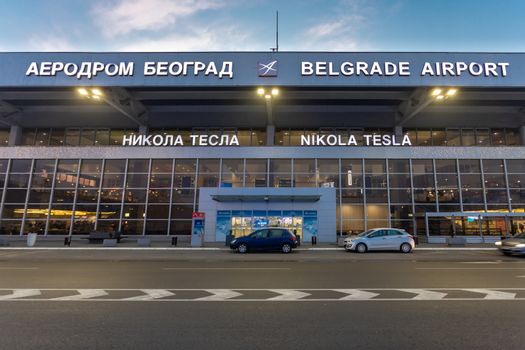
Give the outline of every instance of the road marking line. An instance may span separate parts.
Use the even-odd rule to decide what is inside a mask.
[[[503,292],[501,291],[485,289],[465,289],[465,291],[470,291],[470,292],[486,294],[485,298],[483,299],[490,300],[502,300],[513,299],[516,297],[516,293]]]
[[[0,251],[5,250],[35,250],[33,251],[41,250],[83,250],[87,251],[94,250],[110,251],[111,250],[120,250],[122,251],[131,250],[135,251],[136,250],[153,251],[157,250],[168,251],[223,251],[230,250],[229,248],[207,247],[0,247]]]
[[[147,301],[154,300],[160,298],[176,295],[173,293],[167,290],[163,289],[141,289],[140,291],[144,293],[145,293],[145,295],[137,296],[123,299],[121,300],[130,301]]]
[[[299,248],[296,250],[303,250],[320,251],[339,251],[339,250],[343,251],[345,249],[342,247],[335,248],[335,247],[333,248]]]
[[[129,250],[136,251],[134,250],[153,251],[159,250],[164,251],[231,251],[231,248],[207,247],[0,247],[0,252],[3,251],[14,250],[12,251],[23,250],[37,251],[40,250],[83,250],[87,251],[94,250],[104,250],[102,251],[119,250],[124,251]],[[446,247],[416,247],[413,251],[495,251],[499,248],[477,247],[449,248]],[[324,250],[329,251],[344,251],[344,247],[328,247],[324,248],[320,247],[316,247],[312,248],[295,248],[302,251],[320,251]]]
[[[433,248],[434,247],[417,247],[413,249],[418,251],[420,250],[423,251],[427,250],[428,251],[493,251],[498,250],[498,248],[474,247],[455,248],[437,247]]]
[[[256,302],[267,301],[371,301],[415,301],[476,300],[496,301],[501,300],[525,300],[525,297],[516,298],[517,291],[525,291],[525,288],[375,288],[353,289],[223,289],[6,289],[0,288],[1,291],[9,290],[10,294],[0,296],[0,301],[134,301],[252,301]],[[204,292],[212,294],[207,296],[181,299],[166,299],[181,291]],[[77,294],[54,298],[34,298],[30,297],[41,295],[43,291],[66,291]],[[106,297],[109,291],[123,291],[142,292],[143,295],[125,298]],[[273,297],[259,298],[237,298],[245,295],[244,291],[272,292],[279,295]],[[342,297],[314,298],[307,299],[306,297],[312,296],[312,291],[336,292],[348,294]],[[476,298],[471,297],[445,298],[450,291],[470,292],[484,295]],[[381,297],[381,292],[393,291],[409,293],[417,295],[401,298]]]
[[[0,267],[0,270],[35,270],[39,269],[39,267]]]
[[[501,261],[471,261],[469,262],[459,262],[457,263],[464,264],[500,264],[503,262]],[[513,261],[512,263],[514,263]]]
[[[226,289],[205,289],[204,291],[209,292],[207,293],[212,293],[213,295],[208,296],[195,299],[195,300],[204,301],[226,301],[226,300],[240,296],[244,295],[243,294],[232,290]]]
[[[271,289],[267,290],[276,293],[281,295],[274,297],[266,299],[266,300],[275,301],[285,301],[302,299],[303,298],[312,295],[309,293],[307,293],[296,290],[282,289]]]
[[[415,297],[411,298],[413,300],[437,300],[442,299],[448,294],[446,293],[426,290],[424,289],[402,289],[403,292],[407,292],[417,294]]]
[[[375,293],[361,290],[357,289],[335,289],[333,290],[339,292],[343,293],[348,294],[347,296],[339,298],[338,300],[364,300],[373,298],[379,295],[378,293]]]
[[[36,289],[16,289],[10,294],[6,295],[2,295],[0,296],[0,300],[10,300],[18,298],[28,297],[41,295],[41,294],[40,290]]]
[[[425,268],[414,268],[417,270],[525,270],[525,267],[523,268],[507,267],[509,268],[501,267],[427,267]]]
[[[78,294],[76,295],[66,296],[62,297],[52,298],[51,300],[65,301],[68,300],[79,300],[88,299],[96,297],[100,297],[108,295],[108,294],[105,290],[101,289],[79,289],[77,290]]]
[[[218,270],[290,270],[293,268],[287,267],[164,267],[163,270]]]

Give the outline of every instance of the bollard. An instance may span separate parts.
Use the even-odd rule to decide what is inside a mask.
[[[172,246],[176,246],[177,245],[178,237],[172,237],[171,244]]]
[[[71,244],[71,237],[65,237],[64,240],[64,246],[70,246]]]

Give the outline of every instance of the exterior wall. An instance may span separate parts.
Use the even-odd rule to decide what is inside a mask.
[[[337,234],[336,223],[336,192],[335,188],[201,188],[199,194],[199,211],[206,213],[205,228],[205,241],[224,241],[226,237],[216,237],[215,233],[216,223],[216,214],[218,210],[316,210],[318,219],[318,241],[332,243],[336,241]],[[211,195],[276,195],[283,196],[320,195],[320,200],[315,202],[288,201],[270,202],[218,202],[212,199]]]

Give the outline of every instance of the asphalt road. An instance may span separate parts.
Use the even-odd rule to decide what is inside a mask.
[[[256,254],[241,256],[227,252],[190,252],[177,254],[162,252],[47,252],[0,250],[0,349],[327,349],[521,349],[525,341],[523,330],[525,310],[525,258],[500,256],[496,251],[422,251],[407,255],[395,253],[377,253],[361,255],[336,251],[324,252],[300,252],[285,256],[281,254]]]

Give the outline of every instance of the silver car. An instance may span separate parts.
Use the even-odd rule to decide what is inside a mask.
[[[506,255],[517,254],[525,254],[525,233],[519,233],[513,237],[496,242],[495,244],[502,253]]]
[[[360,253],[364,253],[370,250],[398,250],[404,253],[410,253],[415,246],[414,238],[404,230],[392,228],[377,228],[375,229],[369,230],[362,233],[357,236],[349,237],[344,240],[344,246],[346,251],[356,251]]]

